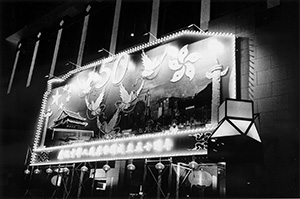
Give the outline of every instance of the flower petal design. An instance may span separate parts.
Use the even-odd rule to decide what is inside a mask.
[[[190,62],[194,63],[195,62],[199,59],[201,58],[201,54],[196,52],[190,54],[186,57],[185,62]]]
[[[183,64],[183,67],[179,70],[174,73],[172,79],[169,81],[173,82],[176,82],[180,80],[183,76],[185,72],[185,67]]]
[[[195,74],[195,68],[193,64],[189,62],[187,62],[186,64],[185,62],[186,69],[185,73],[187,77],[188,76],[190,80],[190,81],[194,78]]]
[[[178,59],[180,63],[184,63],[184,60],[185,58],[188,54],[188,48],[187,50],[188,46],[189,45],[187,45],[183,46],[180,50],[178,55]]]
[[[177,59],[172,59],[174,60],[169,60],[169,68],[172,70],[177,70],[181,68],[182,67],[181,63],[180,65]]]

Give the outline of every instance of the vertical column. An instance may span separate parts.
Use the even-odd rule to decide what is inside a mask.
[[[114,19],[112,31],[110,47],[109,51],[110,53],[115,54],[116,48],[117,37],[118,33],[119,21],[120,17],[121,7],[122,0],[116,0],[116,4],[114,16]]]
[[[172,170],[173,170],[172,166],[173,168],[172,163],[172,157],[170,157],[169,160],[169,164],[170,164],[169,168],[168,183],[168,193],[167,197],[169,198],[172,191]]]
[[[10,79],[8,88],[7,93],[8,94],[10,93],[12,85],[13,82],[16,69],[19,57],[20,49],[22,45],[23,44],[19,43],[17,49],[16,55],[13,67],[12,72]]]
[[[162,171],[160,168],[158,171],[157,187],[157,199],[160,199],[160,197],[161,193],[160,195],[161,190],[162,176]]]
[[[206,73],[206,77],[210,79],[212,79],[212,92],[211,119],[211,124],[214,125],[218,124],[218,109],[220,105],[221,89],[221,77],[225,75],[227,75],[226,74],[228,70],[228,66],[227,68],[223,70],[223,66],[221,64],[217,63],[216,65],[212,67],[211,71]]]
[[[151,42],[155,40],[157,36],[158,25],[159,11],[160,0],[153,0],[152,9],[151,21],[150,32],[151,33],[149,37],[149,42]]]
[[[79,184],[77,194],[77,199],[80,199],[82,187],[83,180],[85,172],[86,171],[82,171],[81,169],[80,173]]]
[[[210,8],[211,0],[201,0],[201,5],[200,22],[200,28],[205,31],[209,30],[208,29],[210,18]]]
[[[89,13],[85,16],[82,30],[81,39],[78,55],[77,60],[77,67],[82,65],[82,62],[84,50],[86,38],[88,25],[89,20],[89,16],[90,16],[89,12],[91,8],[91,7],[89,4],[86,9],[86,12]]]
[[[176,197],[174,198],[179,199],[179,195],[180,181],[180,163],[177,163],[176,172]]]
[[[56,41],[55,48],[52,61],[50,70],[49,74],[49,78],[53,77],[54,76],[54,72],[57,58],[57,56],[59,48],[60,42],[62,31],[63,30],[62,26],[64,22],[63,19],[60,23],[60,28],[58,32]]]
[[[145,159],[144,167],[143,176],[142,189],[140,189],[140,194],[142,199],[144,198],[145,192],[146,179],[147,175],[147,159]]]
[[[116,0],[116,4],[115,9],[114,18],[112,30],[110,46],[109,51],[109,53],[115,54],[116,49],[116,45],[118,32],[119,23],[121,8],[122,0]],[[115,161],[115,169],[117,173],[121,172],[120,167],[121,164],[125,165],[125,161]],[[112,191],[112,185],[114,184],[111,184],[110,195],[111,197]],[[118,174],[117,178],[119,181],[119,176]],[[117,180],[117,184],[118,182]]]
[[[31,82],[33,72],[36,58],[37,53],[39,45],[40,40],[39,39],[41,35],[40,31],[37,36],[37,39],[39,40],[36,41],[34,50],[32,59],[30,68],[27,80],[26,87],[29,87]]]

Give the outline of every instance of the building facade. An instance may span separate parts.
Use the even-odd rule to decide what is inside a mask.
[[[299,39],[299,3],[292,1],[239,1],[227,2],[215,0],[189,1],[173,1],[157,0],[143,1],[98,1],[66,2],[34,23],[7,38],[8,42],[15,43],[15,53],[11,63],[5,99],[21,105],[15,98],[24,98],[23,106],[28,104],[29,114],[33,119],[17,116],[22,120],[20,128],[27,128],[30,135],[26,138],[31,145],[25,161],[25,186],[23,186],[25,196],[60,197],[143,197],[148,198],[224,197],[299,197],[299,68]],[[131,156],[125,153],[117,158],[97,158],[93,155],[72,159],[72,149],[67,147],[82,141],[87,142],[91,139],[104,149],[106,145],[96,140],[115,140],[119,133],[126,137],[132,134],[139,136],[151,134],[144,142],[153,142],[151,146],[157,145],[155,132],[171,131],[172,125],[183,132],[192,129],[191,118],[197,127],[195,131],[202,136],[208,133],[207,140],[203,142],[205,150],[177,155],[167,150],[176,143],[189,143],[185,137],[175,136],[172,144],[168,137],[163,137],[164,143],[160,156],[145,152],[143,156]],[[252,108],[246,110],[251,113],[250,121],[257,124],[259,135],[253,143],[242,132],[240,137],[220,138],[226,130],[220,130],[227,121],[238,118],[229,114],[229,109],[224,108],[225,116],[221,116],[222,105],[237,101],[250,104]],[[146,68],[145,59],[154,60],[156,54],[168,63],[172,63],[171,55],[159,50],[170,44],[178,44],[183,57],[178,68],[168,65],[177,74],[170,78],[172,83],[177,82],[175,89],[164,82],[160,84],[151,84],[146,82],[157,77],[154,69],[141,72],[142,79],[137,79],[139,68],[133,70],[127,69],[126,63]],[[192,67],[185,53],[185,45],[188,53],[201,53],[190,56],[190,62],[197,68],[197,61],[201,59],[210,66],[224,64],[216,77],[208,73],[202,90],[203,81],[196,82],[197,86],[189,87],[187,83],[177,83],[184,77],[187,82],[204,74],[187,70],[181,76],[179,69]],[[118,85],[119,90],[114,91],[115,87],[107,87],[110,93],[101,95],[103,81],[96,84],[88,80],[90,71],[98,71],[104,81],[109,71],[102,68],[109,64],[116,68],[111,85]],[[75,87],[82,89],[81,101],[72,101],[78,104],[82,103],[85,108],[76,108],[77,113],[65,104],[74,97],[66,85],[73,80],[86,82]],[[205,57],[210,48],[205,44],[206,38],[224,42],[226,54],[216,55],[219,49],[214,49],[216,58],[211,64]],[[114,94],[122,91],[130,95],[129,85],[136,85],[135,96],[142,100],[132,108],[131,101],[126,103],[121,95],[122,101],[110,104],[104,100],[114,102]],[[18,114],[27,114],[25,108],[14,108]],[[234,47],[227,44],[227,36],[234,39]],[[232,85],[230,75],[226,73],[226,66],[233,67],[228,70],[234,76]],[[193,99],[172,94],[172,90],[185,96],[194,95]],[[48,147],[64,145],[55,153]],[[131,71],[130,81],[123,80],[127,71]],[[54,105],[61,112],[55,117]],[[131,140],[137,150],[140,143]],[[58,115],[72,112],[62,119]],[[107,107],[100,106],[100,97]],[[202,92],[192,92],[193,88],[196,88]],[[4,180],[4,186],[9,186],[9,182]],[[250,124],[244,132],[250,132]],[[88,151],[97,145],[91,144]],[[7,120],[16,116],[12,113]],[[171,93],[168,97],[161,93]],[[121,128],[121,132],[116,130],[116,126]],[[106,153],[113,149],[112,144]],[[246,123],[236,122],[242,126]],[[64,105],[60,102],[64,98]],[[64,96],[59,93],[65,92]]]

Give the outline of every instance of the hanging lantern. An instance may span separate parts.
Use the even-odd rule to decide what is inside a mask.
[[[40,174],[41,173],[40,169],[37,168],[34,170],[34,174]]]
[[[51,174],[53,171],[50,167],[46,169],[46,173],[49,174]]]
[[[88,169],[85,165],[81,167],[81,171],[83,172],[87,172],[88,170]]]
[[[195,171],[192,172],[189,176],[189,180],[192,186],[193,185],[198,185],[207,187],[211,185],[212,183],[212,178],[211,174],[206,171],[205,172],[202,168],[201,170]]]
[[[111,168],[108,164],[107,162],[103,167],[103,170],[106,172],[110,170]]]
[[[160,171],[164,169],[165,168],[164,164],[163,164],[160,162],[158,162],[155,166],[156,169]]]
[[[24,174],[26,174],[26,175],[30,174],[30,170],[27,168],[28,169],[24,170]]]
[[[198,167],[198,163],[194,160],[193,160],[189,163],[189,167],[194,170],[195,169]]]
[[[70,170],[66,167],[64,167],[63,170],[63,172],[68,173],[69,171]]]
[[[58,187],[61,185],[62,177],[61,175],[54,175],[51,179],[51,184],[55,186],[59,186]]]
[[[131,163],[127,165],[127,169],[130,171],[134,171],[136,168],[134,164],[132,163]]]

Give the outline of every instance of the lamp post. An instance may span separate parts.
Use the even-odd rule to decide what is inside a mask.
[[[78,188],[77,197],[79,199],[81,194],[82,186],[83,178],[86,171],[87,173],[88,169],[86,166],[86,163],[83,163],[85,164],[81,167],[80,172],[81,170],[80,176]]]

